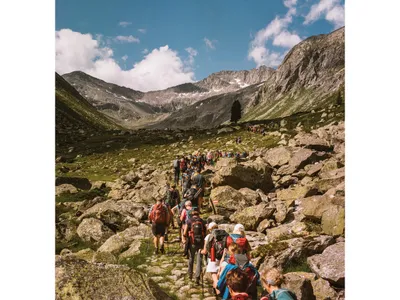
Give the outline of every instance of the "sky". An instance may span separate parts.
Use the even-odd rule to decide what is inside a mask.
[[[329,33],[338,28],[344,26],[344,1],[340,0],[185,0],[134,0],[84,0],[56,0],[56,30],[55,34],[56,72],[63,74],[79,70],[108,82],[142,91],[158,90],[188,82],[193,82],[203,79],[212,73],[224,70],[248,70],[264,65],[277,68],[288,51],[295,45],[310,36]]]

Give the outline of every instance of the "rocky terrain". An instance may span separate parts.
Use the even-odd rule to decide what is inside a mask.
[[[297,115],[261,124],[266,130],[265,136],[247,131],[246,126],[227,127],[200,131],[195,135],[190,131],[139,131],[120,136],[114,134],[115,142],[97,151],[89,148],[94,146],[89,143],[75,144],[73,151],[67,146],[58,148],[56,191],[56,299],[84,298],[88,299],[214,299],[209,279],[206,275],[203,286],[197,286],[185,276],[187,268],[180,244],[176,242],[177,232],[172,231],[165,255],[152,256],[151,230],[146,219],[150,205],[164,193],[166,183],[172,180],[171,163],[175,155],[209,150],[248,151],[250,156],[239,161],[222,157],[215,166],[209,166],[204,173],[207,179],[206,202],[214,201],[216,213],[209,207],[204,207],[202,217],[208,221],[213,220],[230,233],[237,221],[243,224],[252,247],[252,261],[257,267],[274,266],[284,271],[287,287],[294,291],[299,299],[344,299],[345,287],[344,261],[345,235],[345,174],[344,129],[343,113],[337,113],[333,105],[305,116]],[[234,137],[241,135],[243,144],[233,144]],[[138,146],[135,136],[145,137]]]

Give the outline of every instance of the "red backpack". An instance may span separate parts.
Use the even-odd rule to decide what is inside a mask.
[[[166,224],[167,220],[167,212],[168,214],[166,207],[163,205],[165,204],[160,203],[160,204],[155,204],[151,212],[150,217],[151,221],[157,224]]]
[[[190,236],[192,245],[201,246],[203,245],[204,239],[204,225],[201,219],[199,218],[192,218],[192,220],[191,229],[189,233],[189,238]]]
[[[236,243],[241,251],[239,251],[243,254],[245,254],[247,253],[248,241],[246,238],[247,237],[234,237],[231,235],[229,235],[226,240],[226,248],[228,248],[230,244],[235,243]]]

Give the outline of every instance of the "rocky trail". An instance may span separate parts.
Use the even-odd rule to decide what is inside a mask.
[[[286,281],[285,287],[294,291],[299,299],[344,299],[345,287],[344,264],[345,230],[345,185],[344,121],[321,124],[307,130],[300,124],[293,128],[286,128],[287,123],[282,122],[279,129],[268,130],[266,136],[245,132],[221,132],[219,137],[209,135],[208,140],[213,142],[208,149],[224,149],[233,145],[238,150],[246,150],[250,154],[244,159],[220,158],[215,166],[209,167],[203,172],[207,183],[205,203],[210,199],[215,204],[216,214],[204,206],[203,217],[206,222],[214,222],[231,234],[235,223],[243,224],[252,249],[252,263],[260,270],[269,267],[279,268],[284,274]],[[163,156],[165,163],[142,161],[145,154],[141,149],[140,156],[122,158],[131,161],[131,168],[114,180],[106,181],[90,180],[78,177],[61,177],[57,179],[56,218],[56,299],[215,299],[209,278],[205,275],[203,285],[198,286],[187,277],[187,259],[182,256],[183,250],[180,246],[177,230],[171,230],[165,254],[154,255],[151,230],[147,220],[149,207],[159,198],[164,196],[166,184],[172,181],[171,162],[178,153],[188,153],[207,150],[198,146],[196,138],[192,138],[181,147],[181,143],[169,144],[169,153]],[[243,143],[235,146],[232,142],[235,136],[242,136]],[[150,157],[155,152],[147,150]]]

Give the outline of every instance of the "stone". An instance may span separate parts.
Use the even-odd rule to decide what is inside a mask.
[[[318,279],[311,282],[313,290],[314,295],[316,300],[330,300],[337,299],[337,294],[335,290],[331,287],[328,281],[321,278]]]
[[[280,240],[288,239],[299,236],[304,236],[308,234],[307,229],[307,227],[305,223],[294,220],[294,221],[272,228],[267,230],[267,238],[269,243],[274,242]]]
[[[305,166],[319,161],[327,158],[327,154],[324,152],[317,152],[313,150],[304,148],[299,148],[293,152],[292,156],[287,165],[282,166],[277,170],[276,175],[288,175],[292,174],[301,169]]]
[[[325,234],[335,236],[344,234],[345,226],[345,211],[343,207],[336,205],[331,205],[327,210],[323,212],[321,220],[322,229]]]
[[[299,185],[286,189],[279,190],[275,193],[277,193],[277,199],[286,203],[287,207],[291,207],[294,203],[295,200],[309,196],[314,195],[315,195],[316,191],[314,190],[312,186],[304,186]]]
[[[100,263],[111,264],[115,264],[117,263],[117,259],[112,253],[108,252],[96,252],[93,254],[92,261],[94,263]]]
[[[230,218],[231,222],[239,223],[243,224],[246,230],[256,230],[258,225],[262,220],[270,218],[275,211],[275,208],[271,207],[264,203],[254,206],[248,207],[242,210],[235,212]]]
[[[74,194],[78,192],[77,188],[74,186],[70,184],[60,184],[62,185],[56,186],[56,196],[60,196],[62,194]]]
[[[314,176],[318,174],[320,172],[323,167],[323,163],[319,162],[319,163],[314,164],[308,169],[307,174],[309,176]]]
[[[223,128],[222,128],[217,131],[217,134],[226,133],[232,132],[235,130],[229,127],[225,127]]]
[[[266,152],[266,153],[264,157],[264,160],[269,163],[272,167],[279,167],[288,163],[292,156],[291,148],[287,147],[275,147]]]
[[[303,132],[299,132],[294,138],[295,141],[297,146],[305,147],[311,149],[313,149],[319,151],[332,151],[333,147],[327,141],[312,134]]]
[[[135,255],[140,254],[140,248],[142,244],[142,240],[136,239],[138,240],[134,240],[134,242],[130,245],[129,249],[123,252],[119,255],[119,259],[122,259],[135,256]]]
[[[302,272],[293,272],[284,274],[284,279],[285,283],[281,286],[294,292],[298,300],[304,300],[315,299],[313,292],[312,280],[314,280],[316,276],[312,273]]]
[[[242,193],[230,186],[219,186],[211,190],[210,199],[214,201],[214,205],[217,209],[220,207],[230,210],[235,210],[239,208],[243,208],[253,204],[252,202],[247,200]]]
[[[86,261],[91,262],[95,253],[95,251],[89,248],[85,248],[87,249],[83,249],[75,253],[73,253],[74,256],[80,259],[82,259]]]
[[[261,199],[260,194],[255,191],[248,188],[242,188],[238,190],[243,196],[245,200],[248,205],[256,205],[260,203],[261,201]]]
[[[83,260],[72,257],[66,257],[56,256],[55,275],[55,288],[56,300],[67,299],[134,299],[146,299],[151,300],[164,299],[168,300],[173,299],[164,292],[151,280],[142,275],[138,272],[126,266],[118,265],[109,265],[89,263]]]
[[[276,210],[273,216],[274,216],[276,222],[279,223],[283,223],[286,219],[288,213],[288,209],[284,201],[276,201],[273,203],[276,209]]]
[[[101,243],[105,242],[108,238],[114,234],[112,231],[99,220],[94,218],[85,218],[79,225],[77,229],[77,233],[80,238],[84,241],[89,242],[93,241],[96,243]]]
[[[74,186],[78,189],[85,190],[90,190],[91,186],[91,185],[90,181],[86,178],[76,177],[56,177],[56,180],[55,185],[58,186],[64,184],[69,184]]]
[[[229,221],[229,218],[225,216],[221,215],[211,215],[206,219],[207,223],[216,222],[214,223],[220,224],[224,222]]]
[[[264,233],[265,233],[266,229],[273,227],[275,224],[275,222],[271,219],[263,219],[265,220],[261,221],[257,228],[257,232]]]
[[[345,242],[340,242],[342,243],[337,243],[326,248],[321,254],[317,254],[307,258],[307,262],[311,270],[315,273],[320,277],[328,281],[333,285],[337,287],[344,287],[345,281]]]
[[[317,195],[297,200],[298,207],[298,211],[302,213],[306,218],[312,221],[321,221],[322,216],[324,212],[328,210],[330,207],[334,205],[333,203],[335,200],[340,201],[335,198],[341,198],[339,197],[330,196],[324,195]]]

